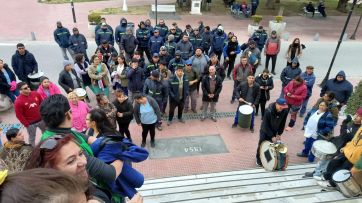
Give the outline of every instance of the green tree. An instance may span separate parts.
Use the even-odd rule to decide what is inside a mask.
[[[362,107],[362,79],[357,86],[349,99],[347,103],[346,114],[351,114],[353,115],[359,107]]]

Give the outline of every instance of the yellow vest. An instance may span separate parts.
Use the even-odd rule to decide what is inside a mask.
[[[354,136],[354,138],[349,142],[346,145],[343,149],[344,154],[347,159],[353,164],[357,163],[360,158],[361,158],[362,154],[362,127],[360,127]]]

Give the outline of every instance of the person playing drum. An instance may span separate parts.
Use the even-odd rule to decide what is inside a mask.
[[[278,98],[275,102],[270,104],[268,108],[266,109],[261,126],[260,131],[260,136],[257,149],[256,158],[256,162],[257,166],[262,166],[262,164],[260,158],[260,146],[263,141],[267,140],[275,143],[277,140],[281,140],[281,136],[284,131],[286,120],[288,116],[288,105],[286,104],[286,100],[283,98]]]
[[[238,110],[240,105],[247,104],[251,105],[255,110],[255,105],[259,103],[260,93],[260,86],[259,84],[255,82],[255,77],[253,74],[249,74],[246,82],[242,82],[236,89],[235,91],[236,97],[239,101],[239,105],[237,109],[233,125],[232,126],[233,128],[237,126],[238,120]],[[253,134],[254,130],[254,111],[253,111],[251,121],[250,130]]]
[[[315,156],[311,153],[311,149],[314,141],[318,139],[327,140],[331,134],[333,130],[335,124],[332,115],[328,110],[328,102],[323,101],[319,104],[319,108],[317,109],[312,108],[308,113],[304,121],[304,130],[305,128],[304,136],[306,137],[305,141],[304,148],[301,152],[297,153],[297,156],[302,157],[308,157],[308,162],[314,162]]]
[[[360,168],[360,164],[359,162],[361,158],[362,154],[362,127],[360,127],[351,141],[347,143],[345,147],[341,149],[341,154],[338,155],[331,160],[328,165],[325,173],[323,174],[325,181],[319,181],[317,182],[319,186],[326,187],[336,187],[336,185],[332,178],[333,174],[339,170],[343,169],[350,170],[351,170],[354,165],[355,165]]]

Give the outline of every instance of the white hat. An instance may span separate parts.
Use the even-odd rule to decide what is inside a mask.
[[[218,26],[218,29],[224,31],[224,28],[222,26]]]

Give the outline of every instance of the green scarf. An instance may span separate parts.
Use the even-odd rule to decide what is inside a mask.
[[[84,151],[90,156],[94,156],[92,151],[90,147],[85,140],[84,140],[82,135],[78,132],[71,130],[73,137],[77,142],[77,143],[83,150]],[[42,134],[41,139],[42,140],[44,140],[52,136],[57,134],[57,133],[47,130]]]

